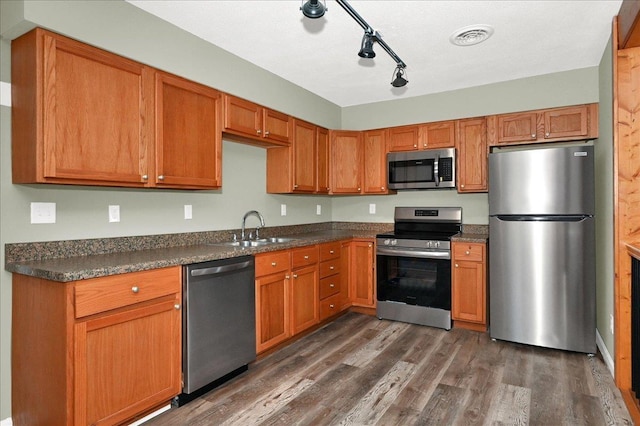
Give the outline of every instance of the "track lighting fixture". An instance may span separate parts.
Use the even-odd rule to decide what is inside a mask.
[[[300,8],[304,15],[309,18],[314,19],[322,17],[327,9],[324,2],[321,3],[320,0],[306,0]]]
[[[378,32],[373,29],[345,0],[335,0],[365,31],[361,43],[361,47],[358,56],[365,58],[374,58],[373,43],[376,42],[393,58],[397,65],[394,71],[391,84],[395,87],[404,87],[409,81],[404,77],[406,73],[406,65],[386,43]],[[302,0],[303,4],[300,8],[306,17],[314,19],[322,17],[327,9],[325,4],[321,3],[320,0]]]

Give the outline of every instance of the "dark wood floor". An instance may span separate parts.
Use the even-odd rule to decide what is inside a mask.
[[[354,313],[349,313],[306,337],[252,364],[247,372],[196,400],[152,419],[146,425],[322,425],[326,424],[371,425],[623,425],[633,423],[609,372],[599,357],[490,340],[488,334],[459,329],[449,331],[385,320]]]

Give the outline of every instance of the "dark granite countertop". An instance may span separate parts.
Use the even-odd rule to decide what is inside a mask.
[[[486,243],[488,240],[488,234],[484,233],[475,233],[463,232],[451,238],[453,242],[461,242],[482,243]]]
[[[7,262],[5,266],[6,271],[62,282],[66,282],[145,270],[203,262],[213,260],[287,249],[351,238],[374,238],[378,231],[373,229],[369,230],[357,229],[330,229],[280,236],[293,238],[292,241],[256,247],[243,248],[219,245],[215,242],[178,246],[77,256],[39,259]]]

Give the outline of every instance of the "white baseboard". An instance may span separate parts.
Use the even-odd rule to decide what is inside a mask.
[[[615,377],[614,368],[614,361],[606,346],[605,345],[603,340],[597,329],[596,331],[596,342],[597,346],[601,353],[604,361],[610,372],[613,378]]]
[[[12,419],[10,418],[5,419],[0,421],[0,426],[12,426]]]

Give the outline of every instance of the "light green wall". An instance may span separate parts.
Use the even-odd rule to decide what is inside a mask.
[[[614,357],[614,337],[610,327],[610,317],[614,312],[614,266],[613,251],[614,247],[613,206],[614,195],[613,190],[613,69],[612,56],[613,52],[611,39],[609,41],[601,61],[599,69],[599,91],[600,95],[599,116],[599,137],[595,144],[596,206],[596,264],[597,328],[599,333],[611,356]]]
[[[357,221],[392,222],[395,205],[462,205],[464,223],[486,224],[488,211],[487,194],[458,195],[455,191],[410,191],[391,196],[344,197],[268,195],[265,191],[265,153],[263,149],[225,141],[223,145],[223,190],[203,192],[25,185],[11,185],[10,107],[0,108],[0,420],[10,417],[10,357],[11,275],[4,271],[4,247],[5,243],[157,234],[238,228],[243,212],[258,208],[264,215],[268,226],[326,221]],[[426,96],[352,107],[343,109],[252,65],[122,1],[2,1],[0,10],[0,81],[10,82],[10,39],[35,26],[41,26],[96,46],[239,96],[329,128],[364,129],[564,105],[598,101],[598,78],[605,79],[598,67]],[[57,202],[57,223],[52,225],[32,225],[28,223],[30,202]],[[108,204],[121,205],[121,223],[107,223]],[[194,218],[188,222],[182,218],[184,204],[193,204]],[[287,204],[288,216],[279,215],[281,202]],[[368,214],[370,203],[376,204],[377,214]],[[315,216],[316,204],[322,204],[322,216]]]

